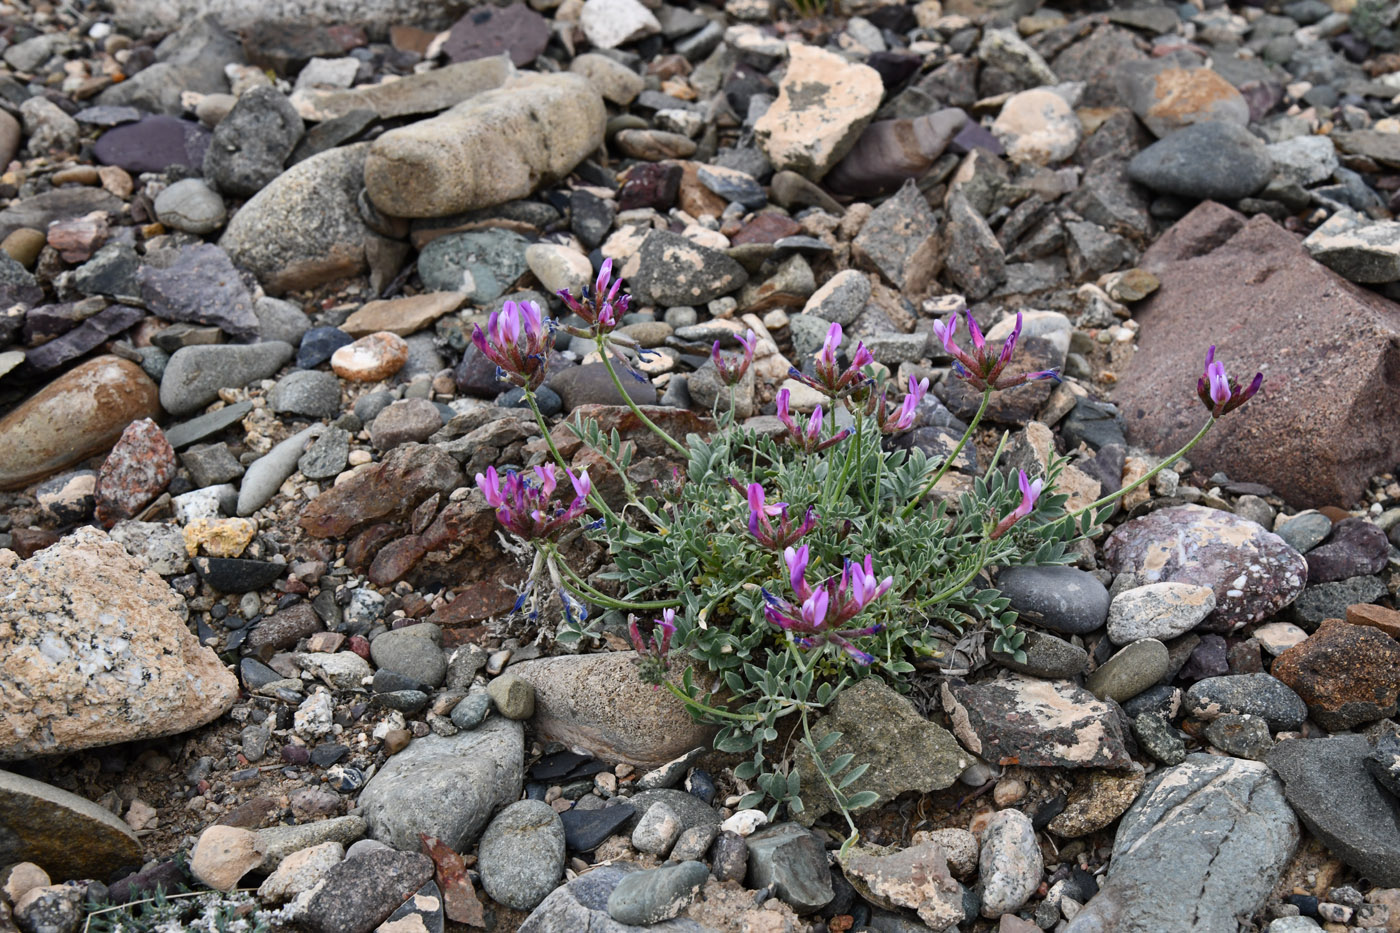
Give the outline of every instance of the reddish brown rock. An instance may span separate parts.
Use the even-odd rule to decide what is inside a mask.
[[[395,374],[408,360],[408,347],[405,341],[396,334],[383,331],[370,334],[336,350],[331,358],[332,369],[340,378],[354,382],[374,382],[386,379]]]
[[[1324,621],[1315,633],[1279,656],[1273,665],[1272,674],[1299,695],[1307,705],[1311,718],[1324,728],[1333,731],[1345,730],[1395,714],[1400,693],[1400,644],[1379,630],[1332,619]]]
[[[0,488],[11,489],[24,486],[110,447],[132,420],[159,415],[158,388],[137,364],[112,356],[102,356],[81,364],[53,381],[0,421]]]
[[[1310,258],[1294,236],[1261,214],[1229,234],[1238,217],[1207,201],[1146,253],[1140,266],[1161,278],[1161,288],[1136,308],[1139,351],[1120,379],[1113,398],[1125,415],[1130,440],[1163,455],[1179,448],[1197,432],[1207,415],[1194,391],[1210,344],[1233,376],[1244,382],[1260,369],[1266,373],[1263,388],[1246,406],[1226,416],[1191,454],[1191,462],[1206,475],[1218,470],[1265,484],[1296,507],[1355,502],[1371,477],[1400,461],[1400,434],[1390,428],[1400,397],[1400,306],[1348,282]]]
[[[396,448],[381,462],[367,465],[308,504],[302,513],[301,527],[315,537],[337,537],[365,523],[404,520],[421,503],[435,493],[448,493],[464,483],[463,475],[454,458],[434,445],[410,444]]]
[[[124,431],[99,471],[95,488],[96,516],[108,529],[120,520],[133,517],[163,491],[174,476],[177,466],[174,450],[159,427],[148,418],[132,422]]]
[[[803,227],[786,215],[776,212],[764,212],[756,215],[731,239],[731,243],[736,246],[747,244],[771,244],[784,237],[803,234]]]
[[[458,593],[451,603],[437,610],[427,620],[442,627],[460,626],[484,621],[494,616],[504,614],[512,609],[518,594],[497,580],[487,580],[467,587]]]
[[[1400,639],[1400,611],[1372,604],[1358,604],[1347,607],[1345,621],[1351,624],[1376,628],[1392,638]]]

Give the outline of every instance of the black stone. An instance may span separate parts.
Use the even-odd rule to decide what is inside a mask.
[[[296,365],[302,369],[312,369],[329,360],[336,350],[353,342],[354,338],[336,327],[323,326],[312,328],[304,334],[297,352]]]
[[[254,658],[245,658],[240,661],[239,668],[239,676],[245,688],[253,690],[284,678],[280,674],[262,662]]]
[[[347,746],[337,743],[323,743],[313,748],[310,754],[310,763],[319,767],[329,767],[342,759],[350,751]]]
[[[286,569],[286,564],[244,559],[199,557],[192,561],[196,571],[207,585],[221,592],[230,593],[240,593],[261,589],[280,577]]]
[[[1058,428],[1070,448],[1076,447],[1082,442],[1097,451],[1107,445],[1127,446],[1122,418],[1116,405],[1088,398],[1080,398]]]
[[[564,827],[566,848],[575,852],[590,852],[637,814],[635,808],[629,804],[624,803],[593,810],[570,809],[559,814]]]

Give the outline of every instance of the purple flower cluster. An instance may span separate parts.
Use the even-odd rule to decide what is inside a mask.
[[[557,294],[569,309],[585,321],[587,328],[565,327],[566,331],[575,336],[596,337],[609,333],[617,327],[623,315],[627,313],[631,295],[621,294],[622,280],[612,278],[613,261],[609,259],[602,263],[593,289],[584,288],[580,296],[576,297],[567,289],[558,290]]]
[[[843,429],[828,439],[822,440],[820,436],[824,414],[822,406],[816,406],[805,428],[800,428],[793,419],[790,411],[791,393],[789,389],[781,389],[775,399],[777,417],[787,429],[786,439],[795,447],[807,453],[814,453],[832,446],[844,440],[853,433],[849,428]]]
[[[1235,380],[1227,376],[1223,362],[1214,360],[1216,346],[1211,346],[1207,354],[1204,373],[1199,379],[1197,388],[1198,396],[1214,418],[1218,418],[1242,405],[1255,395],[1261,387],[1263,378],[1262,373],[1256,373],[1250,384],[1242,389]]]
[[[659,686],[669,668],[669,652],[672,638],[676,632],[675,617],[675,609],[663,609],[663,618],[652,621],[649,640],[644,638],[635,617],[629,620],[629,633],[631,642],[637,653],[643,682]]]
[[[541,310],[534,301],[518,302],[506,301],[501,310],[491,314],[484,331],[479,325],[474,328],[472,339],[479,350],[496,365],[498,377],[528,390],[536,389],[544,381],[548,359],[548,333]]]
[[[1044,487],[1044,479],[1038,479],[1032,483],[1024,470],[1018,470],[1019,477],[1018,482],[1022,495],[1022,499],[1018,506],[995,526],[989,537],[994,540],[999,538],[1009,531],[1013,525],[1030,514]]]
[[[731,387],[736,386],[745,376],[753,360],[757,339],[754,331],[750,328],[744,337],[736,338],[744,349],[743,357],[738,362],[727,362],[720,352],[720,340],[715,340],[710,354],[722,384]]]
[[[887,395],[884,390],[877,396],[873,396],[867,404],[867,413],[873,414],[882,433],[891,434],[903,433],[913,427],[916,415],[916,409],[928,391],[929,385],[929,378],[918,381],[911,375],[908,379],[908,390],[899,409],[891,416],[887,410]]]
[[[892,587],[893,577],[877,580],[873,567],[873,555],[867,554],[862,565],[846,559],[842,572],[813,587],[808,583],[805,576],[810,556],[808,545],[797,548],[788,547],[783,554],[789,571],[789,582],[797,605],[775,596],[765,589],[765,616],[769,622],[789,633],[796,644],[808,648],[830,643],[844,651],[860,665],[872,664],[875,657],[853,646],[848,639],[875,634],[884,627],[878,624],[856,629],[843,628],[855,617]]]
[[[1051,379],[1059,380],[1058,374],[1051,369],[1002,378],[1002,373],[1012,356],[1021,332],[1023,322],[1021,313],[1017,313],[1015,327],[997,355],[992,354],[976,321],[968,310],[964,310],[973,344],[973,352],[970,354],[954,342],[958,324],[956,312],[947,324],[935,321],[933,327],[944,348],[954,359],[954,368],[958,375],[979,391],[1013,388],[1034,380]]]
[[[849,366],[844,372],[840,370],[837,360],[837,353],[843,338],[842,326],[834,322],[830,325],[822,347],[815,356],[815,378],[807,376],[795,368],[789,370],[792,377],[834,399],[839,398],[861,389],[867,389],[872,380],[862,372],[863,367],[873,364],[874,358],[862,343],[858,344]]]
[[[748,525],[749,532],[764,546],[778,552],[794,544],[814,528],[818,517],[814,509],[809,506],[800,525],[793,525],[789,517],[788,503],[779,502],[767,506],[764,490],[759,483],[750,483],[746,492],[750,510]],[[776,529],[769,518],[779,517]]]
[[[534,481],[511,469],[501,478],[493,467],[488,467],[484,474],[478,473],[475,479],[489,505],[495,509],[497,518],[502,526],[522,538],[529,540],[547,538],[578,518],[586,511],[591,485],[586,469],[576,476],[567,470],[563,471],[574,490],[576,498],[566,507],[553,498],[557,485],[556,468],[552,465],[534,467]]]

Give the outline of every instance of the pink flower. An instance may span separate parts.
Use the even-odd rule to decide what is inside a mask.
[[[1052,370],[1032,372],[1003,378],[1002,373],[1012,357],[1023,326],[1023,315],[1018,312],[1013,330],[995,357],[989,353],[985,338],[969,310],[964,309],[974,347],[971,355],[956,344],[957,316],[956,311],[947,324],[935,321],[933,327],[944,348],[954,359],[954,369],[958,375],[979,391],[1013,388],[1034,380],[1049,379],[1059,380],[1058,374]]]
[[[669,653],[672,639],[677,629],[675,622],[675,609],[663,609],[663,618],[652,621],[649,639],[644,638],[635,617],[629,619],[629,636],[637,655],[643,681],[658,687],[664,679],[665,672],[669,669]]]
[[[908,380],[908,391],[898,411],[892,416],[887,414],[887,400],[883,390],[876,400],[870,403],[874,405],[874,415],[881,431],[888,434],[895,434],[907,431],[914,426],[917,408],[928,391],[929,378],[916,382],[912,374]]]
[[[858,344],[849,366],[843,373],[839,368],[836,356],[843,338],[842,326],[834,321],[830,326],[823,344],[815,356],[815,378],[806,375],[796,368],[790,369],[790,376],[822,392],[832,398],[837,398],[867,387],[871,381],[862,371],[864,367],[874,363],[874,358],[862,343]]]
[[[775,400],[778,418],[788,430],[787,439],[794,446],[808,453],[818,452],[846,439],[852,432],[849,428],[843,429],[824,441],[820,439],[821,428],[824,414],[820,404],[815,408],[805,428],[799,428],[793,419],[790,410],[790,390],[783,389],[778,392]]]
[[[622,316],[626,314],[630,303],[630,295],[621,294],[622,278],[612,279],[613,259],[603,261],[592,291],[585,287],[577,298],[566,288],[557,293],[567,307],[585,321],[587,328],[565,327],[566,331],[574,336],[595,337],[608,333],[617,327]]]
[[[501,310],[491,314],[484,331],[479,325],[474,328],[472,339],[479,350],[497,366],[498,377],[529,390],[536,388],[544,381],[548,358],[548,334],[543,315],[537,304],[531,301],[520,302],[506,301]]]
[[[1006,533],[1017,522],[1030,514],[1044,487],[1044,479],[1038,479],[1032,483],[1024,470],[1018,470],[1019,477],[1018,482],[1023,498],[1017,507],[997,524],[990,535],[991,539],[997,539]]]
[[[775,596],[765,589],[765,616],[769,622],[789,633],[796,644],[808,648],[827,643],[837,646],[859,664],[870,665],[875,657],[853,646],[848,639],[877,633],[884,627],[878,624],[856,629],[845,628],[846,624],[892,588],[893,578],[876,579],[873,567],[873,555],[867,554],[861,565],[845,560],[841,574],[829,578],[816,586],[809,584],[805,576],[810,557],[809,548],[805,545],[800,548],[787,548],[784,553],[789,572],[789,583],[798,605]]]
[[[533,481],[513,470],[500,477],[493,466],[475,476],[475,481],[503,527],[522,538],[529,539],[547,538],[582,515],[587,510],[587,497],[591,491],[591,483],[585,469],[576,476],[567,470],[563,471],[574,489],[575,497],[567,507],[552,498],[558,483],[554,465],[535,467]]]
[[[760,484],[752,483],[747,488],[747,496],[750,508],[748,527],[751,534],[764,546],[774,550],[782,550],[806,535],[816,525],[817,517],[815,511],[809,507],[801,524],[794,527],[789,518],[787,503],[766,504],[764,491]],[[774,516],[781,517],[776,530],[769,519]]]
[[[1216,346],[1211,346],[1207,354],[1204,373],[1198,381],[1198,396],[1214,418],[1218,418],[1242,405],[1255,395],[1262,385],[1263,373],[1257,373],[1249,385],[1243,389],[1232,379],[1227,376],[1223,362],[1214,360]]]
[[[736,338],[744,349],[744,354],[737,364],[727,363],[720,352],[720,340],[714,341],[711,356],[722,383],[727,386],[735,386],[743,379],[753,360],[756,344],[756,336],[753,330],[749,329],[744,337]]]

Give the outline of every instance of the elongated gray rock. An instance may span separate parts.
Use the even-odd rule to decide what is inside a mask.
[[[1266,764],[1245,760],[1194,753],[1182,764],[1155,772],[1142,794],[1121,819],[1105,884],[1068,926],[1066,933],[1228,933],[1239,930],[1239,917],[1250,917],[1263,902],[1293,855],[1299,836],[1298,820],[1284,798],[1282,784]]]
[[[264,343],[245,345],[200,345],[183,347],[172,354],[162,378],[159,395],[162,407],[172,415],[185,415],[193,413],[216,399],[220,389],[242,387],[255,380],[266,378],[277,372],[292,356],[293,348],[287,343],[273,341]]]
[[[560,180],[602,143],[607,111],[599,92],[581,74],[525,75],[502,88],[477,95],[437,117],[386,132],[372,143],[364,167],[364,185],[371,201],[383,212],[400,217],[436,217],[495,205],[529,195],[540,186]]]
[[[371,837],[405,851],[418,851],[420,832],[435,836],[459,852],[473,844],[495,810],[519,798],[522,784],[524,745],[521,723],[493,716],[475,730],[448,737],[431,735],[413,741],[407,748],[390,759],[368,783],[358,799]]]
[[[315,424],[277,444],[266,454],[250,465],[242,480],[239,493],[237,511],[240,516],[250,515],[272,498],[282,483],[296,471],[298,462],[305,450],[307,443],[324,432],[326,426]]]

